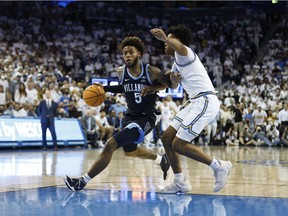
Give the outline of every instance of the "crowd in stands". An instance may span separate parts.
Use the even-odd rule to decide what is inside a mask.
[[[105,102],[101,107],[93,108],[87,106],[81,97],[84,89],[90,84],[92,78],[99,77],[116,77],[116,69],[123,64],[122,56],[118,49],[119,44],[126,35],[135,35],[141,37],[145,42],[146,50],[141,60],[164,70],[168,70],[173,62],[172,58],[164,55],[163,45],[153,38],[149,31],[152,27],[161,26],[165,29],[176,22],[167,10],[158,15],[153,14],[149,16],[141,13],[133,13],[132,9],[125,11],[123,7],[115,6],[111,3],[103,2],[88,3],[81,5],[82,11],[75,14],[75,10],[70,11],[55,4],[44,2],[1,2],[0,14],[0,115],[18,117],[38,117],[37,106],[43,98],[46,88],[51,91],[53,100],[59,104],[58,112],[60,117],[78,118],[83,117],[88,113],[96,118],[96,129],[99,133],[98,140],[103,141],[108,138],[119,129],[119,119],[126,109],[125,97],[120,94],[115,95],[107,94]],[[281,145],[288,146],[287,136],[288,114],[288,77],[287,54],[288,48],[287,31],[288,19],[284,16],[276,23],[271,24],[265,11],[253,11],[247,8],[245,12],[237,16],[208,15],[183,17],[182,20],[189,20],[185,24],[195,33],[191,47],[198,55],[204,64],[215,86],[219,91],[219,98],[221,102],[221,110],[217,118],[203,132],[197,141],[198,144],[239,145],[264,145],[271,146]],[[182,105],[182,100],[173,101],[171,97],[159,99],[157,107],[164,112],[169,112],[169,118],[163,119],[154,136],[153,142],[160,144],[161,130],[165,129],[167,123]],[[268,48],[263,60],[253,62],[262,45]],[[101,19],[88,20],[100,11]],[[267,42],[263,39],[274,29],[277,28]],[[105,20],[105,14],[109,15],[109,19]],[[221,89],[224,83],[227,88]],[[129,19],[124,15],[127,11]],[[111,22],[113,18],[119,20]],[[99,147],[104,143],[100,142]]]

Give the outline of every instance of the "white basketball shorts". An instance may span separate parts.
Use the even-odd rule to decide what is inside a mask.
[[[218,99],[216,95],[210,94],[209,95],[205,95],[195,99],[190,99],[190,104],[189,104],[177,113],[170,124],[177,132],[176,136],[179,138],[188,142],[191,142],[194,138],[198,136],[205,127],[207,125],[216,117],[218,113],[220,108],[220,104]]]

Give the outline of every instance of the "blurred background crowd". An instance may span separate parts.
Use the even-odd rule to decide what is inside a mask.
[[[195,142],[200,145],[242,145],[265,146],[288,146],[288,65],[288,28],[287,3],[274,5],[270,2],[154,2],[81,2],[74,1],[57,2],[9,2],[0,2],[0,115],[12,117],[38,117],[37,106],[44,97],[45,90],[50,89],[52,98],[58,105],[58,117],[77,118],[82,119],[91,116],[96,119],[97,136],[94,145],[102,147],[104,141],[121,128],[121,120],[126,109],[125,97],[121,94],[113,95],[108,93],[102,107],[92,108],[87,106],[81,97],[84,89],[91,84],[91,78],[116,77],[116,69],[123,64],[122,56],[119,46],[124,37],[132,35],[139,36],[145,43],[146,49],[141,61],[158,67],[165,71],[171,67],[173,59],[164,54],[164,45],[153,38],[149,31],[152,27],[160,27],[166,30],[170,25],[184,24],[193,31],[193,40],[191,47],[198,55],[205,66],[212,81],[217,90],[222,109],[215,120],[209,124]],[[185,94],[183,99],[174,99],[170,96],[163,98],[159,97],[156,108],[162,111],[161,121],[147,142],[161,145],[161,133],[186,99]]]

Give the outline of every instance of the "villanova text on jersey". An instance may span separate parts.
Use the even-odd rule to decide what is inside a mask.
[[[142,89],[147,86],[145,85],[144,85],[140,83],[141,84],[137,83],[130,83],[122,85],[124,86],[124,91],[127,92],[140,92],[141,94]]]
[[[125,95],[128,108],[128,112],[134,113],[137,114],[137,113],[141,114],[145,113],[146,114],[152,114],[153,112],[156,99],[156,92],[155,94],[151,94],[144,97],[141,96],[141,91],[142,91],[144,87],[153,85],[152,84],[148,72],[148,64],[145,64],[141,63],[142,68],[141,73],[138,77],[133,77],[129,72],[126,66],[124,67],[123,71],[123,75],[121,80],[121,84],[123,85]]]

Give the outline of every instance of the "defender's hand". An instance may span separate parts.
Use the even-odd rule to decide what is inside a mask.
[[[174,84],[179,84],[181,82],[182,78],[179,72],[175,73],[171,73],[169,77],[170,77],[171,82]]]
[[[155,38],[161,41],[166,42],[167,38],[165,33],[162,29],[158,28],[154,28],[149,31],[155,36]]]

